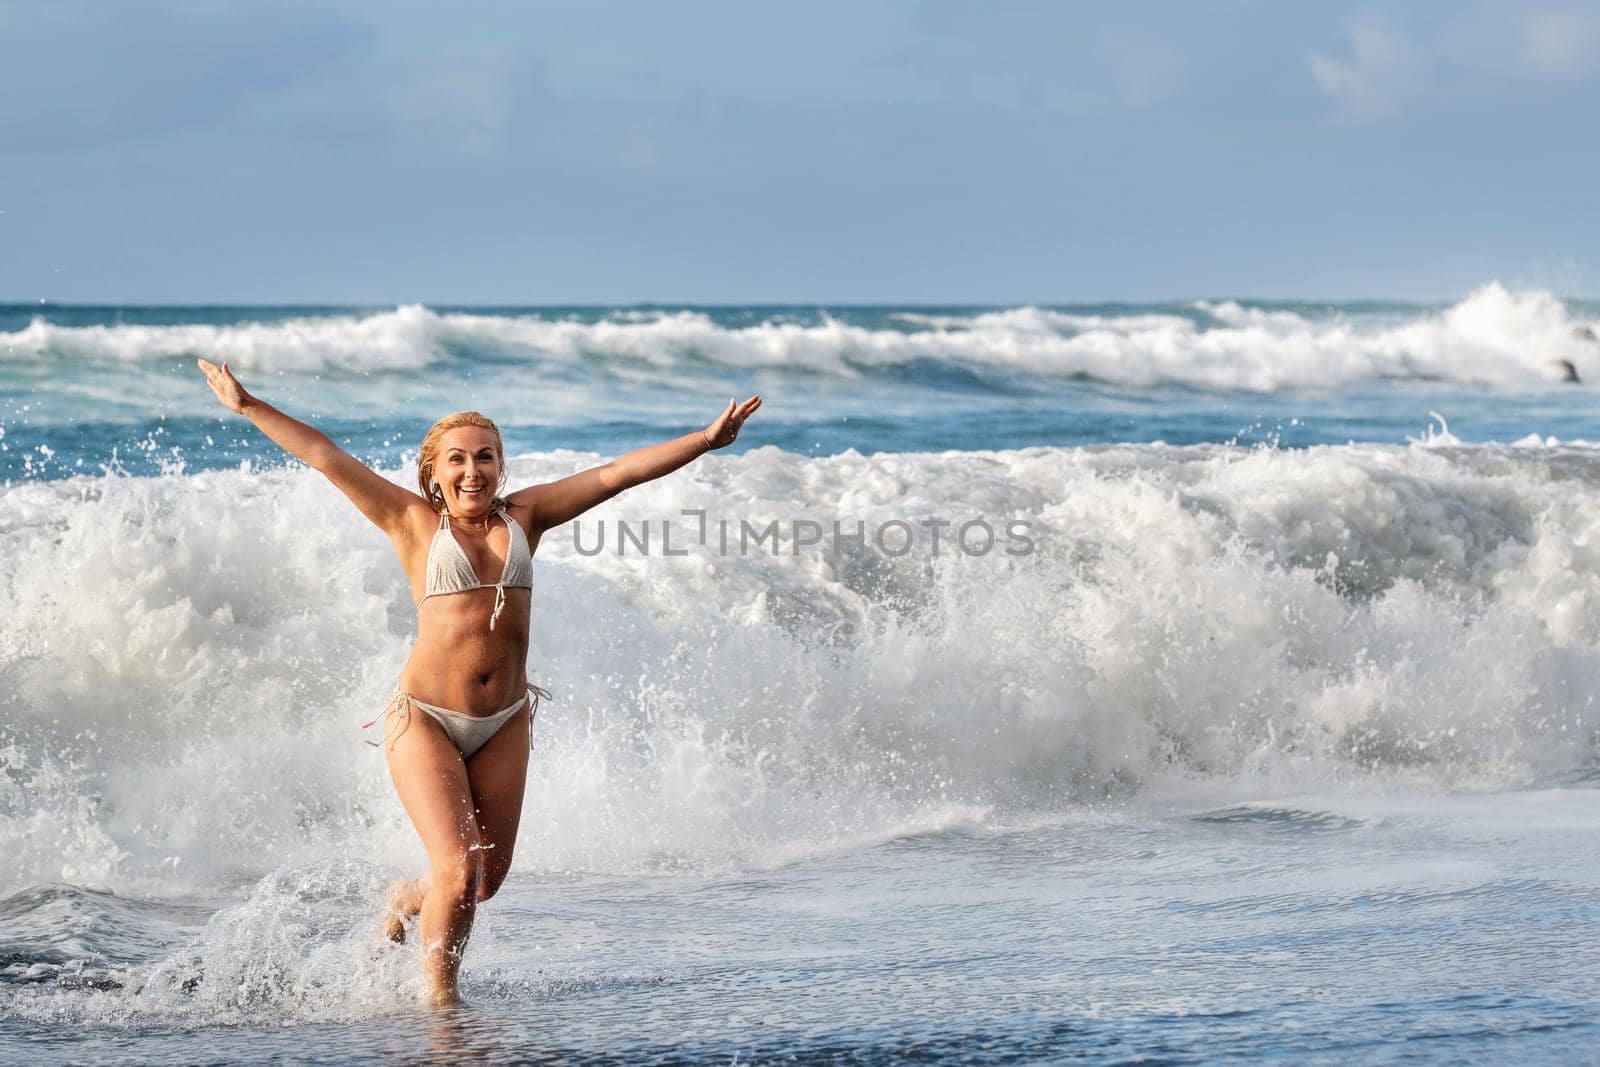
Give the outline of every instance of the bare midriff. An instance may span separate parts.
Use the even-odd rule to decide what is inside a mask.
[[[399,679],[399,688],[418,700],[468,714],[488,715],[508,707],[527,692],[526,665],[529,643],[530,589],[506,588],[506,604],[493,630],[488,627],[495,599],[494,585],[429,598],[418,604],[418,637]]]

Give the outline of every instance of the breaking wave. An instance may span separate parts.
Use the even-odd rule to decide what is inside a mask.
[[[1584,447],[1460,447],[1436,440],[1427,447],[1348,446],[1289,451],[1145,446],[807,458],[765,447],[656,481],[547,536],[536,561],[533,676],[558,694],[540,719],[518,864],[542,872],[729,869],[1015,813],[1061,811],[1199,780],[1262,793],[1292,782],[1513,786],[1596,763],[1600,671],[1600,457]],[[355,728],[383,703],[409,647],[414,607],[389,545],[312,472],[284,468],[25,482],[0,490],[0,590],[8,607],[0,627],[0,894],[51,882],[161,895],[238,887],[272,869],[341,854],[399,866],[421,858],[380,761]],[[549,453],[514,460],[514,480],[544,481],[595,461],[589,454]],[[699,510],[713,532],[724,520],[768,534],[753,547],[699,537]],[[619,521],[650,539],[649,555],[619,537]]]
[[[1508,389],[1537,388],[1564,379],[1568,362],[1582,377],[1600,376],[1600,349],[1592,322],[1547,291],[1513,292],[1492,282],[1451,307],[1285,309],[1222,301],[1089,312],[1030,307],[956,314],[843,310],[832,313],[774,312],[753,321],[703,310],[638,310],[563,315],[438,312],[415,304],[366,314],[339,313],[225,323],[64,325],[39,317],[0,338],[4,358],[128,363],[200,355],[245,369],[287,372],[414,370],[462,356],[487,357],[551,367],[595,363],[655,369],[706,367],[785,370],[849,378],[916,364],[970,371],[1095,380],[1135,388],[1169,384],[1262,391],[1335,387],[1384,379],[1439,380]]]

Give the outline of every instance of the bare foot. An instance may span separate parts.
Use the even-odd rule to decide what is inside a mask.
[[[382,921],[381,928],[382,935],[392,942],[403,943],[405,939],[407,915],[406,908],[411,892],[412,883],[402,880],[394,883],[389,887],[386,897],[387,911]]]
[[[430,990],[429,995],[429,1005],[434,1008],[452,1008],[461,1006],[461,1000],[458,989],[453,985],[441,985]]]

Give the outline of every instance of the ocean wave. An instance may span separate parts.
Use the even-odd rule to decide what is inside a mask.
[[[1286,451],[1151,446],[804,458],[765,447],[649,484],[546,536],[536,563],[532,676],[558,696],[541,715],[518,862],[543,872],[721,869],[776,863],[901,831],[1063,810],[1190,781],[1223,782],[1244,795],[1317,783],[1518,786],[1596,763],[1600,718],[1591,695],[1600,683],[1600,461],[1585,449],[1450,446],[1357,446]],[[0,492],[0,593],[10,608],[0,626],[0,893],[51,881],[159,894],[242,884],[270,867],[350,854],[405,868],[421,858],[381,763],[355,730],[384,700],[407,653],[414,616],[409,590],[386,542],[310,471],[281,469],[19,483]],[[590,454],[553,453],[514,460],[517,481],[542,482],[596,461]],[[989,547],[959,531],[980,519],[998,533]],[[648,555],[620,536],[620,521],[654,546]],[[1008,538],[1010,522],[1024,523],[1031,550]],[[743,522],[772,536],[739,546]],[[736,531],[726,552],[717,536],[724,520]]]
[[[440,317],[422,307],[411,305],[372,315],[309,316],[263,322],[211,323],[59,325],[37,316],[22,330],[0,334],[0,351],[12,359],[60,359],[93,362],[137,363],[180,357],[203,357],[244,369],[310,372],[340,368],[355,370],[421,368],[441,358]]]
[[[672,370],[697,365],[750,369],[786,369],[849,378],[919,363],[1056,378],[1086,378],[1134,388],[1171,384],[1229,390],[1323,389],[1387,379],[1439,380],[1508,389],[1541,387],[1567,378],[1567,365],[1585,379],[1600,375],[1600,346],[1588,322],[1547,291],[1514,292],[1491,282],[1449,309],[1378,313],[1336,312],[1323,316],[1223,302],[1195,302],[1184,309],[1093,314],[1029,307],[964,314],[896,313],[873,325],[851,323],[848,312],[798,318],[783,315],[741,326],[697,310],[621,310],[598,317],[440,313],[414,304],[368,315],[307,316],[266,323],[66,326],[36,318],[20,331],[0,334],[0,350],[13,359],[141,361],[199,354],[247,369],[298,372],[422,368],[457,355],[487,354],[540,363],[581,364],[591,361]]]

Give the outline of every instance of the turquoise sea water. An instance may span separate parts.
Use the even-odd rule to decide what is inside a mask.
[[[0,308],[0,856],[0,1060],[242,1062],[477,1059],[489,1062],[1588,1062],[1600,1014],[1600,791],[1600,454],[1592,447],[1600,307],[1489,285],[1454,305],[1193,303],[1045,308]],[[441,413],[475,407],[501,423],[514,482],[534,484],[705,423],[732,394],[767,398],[736,447],[608,503],[539,546],[530,673],[558,697],[541,716],[515,872],[481,917],[467,960],[463,1011],[419,1012],[415,957],[371,941],[383,885],[421,860],[381,763],[355,729],[382,703],[407,652],[415,609],[387,544],[331,489],[216,406],[192,364],[226,359],[250,389],[322,428],[403,485],[421,433]],[[692,517],[777,531],[752,549],[683,536]],[[628,548],[617,527],[673,529],[684,556]],[[1007,551],[955,531],[1025,529],[1028,552]],[[807,523],[868,531],[860,540],[802,537]]]

